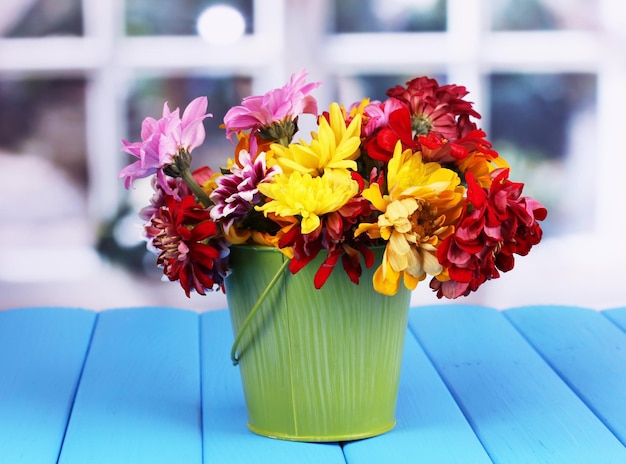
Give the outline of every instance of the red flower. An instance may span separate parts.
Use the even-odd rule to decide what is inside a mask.
[[[500,277],[499,271],[506,272],[514,267],[514,254],[525,255],[541,240],[542,230],[537,221],[544,220],[548,212],[540,203],[530,197],[520,197],[524,184],[511,182],[508,178],[508,169],[497,169],[492,174],[492,184],[490,189],[481,188],[474,178],[471,172],[466,173],[469,203],[464,210],[455,233],[444,240],[438,250],[438,260],[448,271],[449,281],[432,280],[430,286],[436,291],[438,297],[456,298],[461,295],[466,296],[488,280]]]
[[[218,231],[216,223],[211,220],[209,211],[197,203],[193,195],[189,195],[178,201],[171,194],[164,197],[164,205],[156,211],[150,223],[146,225],[147,236],[154,237],[151,244],[160,252],[157,259],[157,264],[163,267],[163,271],[170,281],[179,280],[188,298],[192,289],[204,296],[206,290],[215,290],[222,287],[227,270],[225,260],[228,254],[228,249],[225,240],[217,237]]]
[[[363,145],[366,152],[372,159],[386,163],[390,161],[393,155],[395,146],[398,140],[402,141],[403,149],[411,148],[415,151],[419,150],[419,145],[414,139],[411,124],[411,117],[409,110],[406,106],[402,106],[389,114],[387,125],[383,126],[378,130],[372,133],[372,135],[366,138]]]
[[[480,118],[480,114],[472,109],[472,103],[462,99],[468,93],[465,87],[453,85],[440,86],[435,79],[422,77],[407,82],[407,87],[397,86],[388,90],[387,94],[390,98],[384,103],[367,107],[370,118],[364,129],[365,139],[363,145],[369,157],[377,161],[388,162],[392,157],[394,148],[398,140],[402,141],[403,148],[415,151],[423,151],[426,160],[444,163],[453,162],[467,157],[470,152],[478,149],[491,151],[491,144],[484,139],[486,133],[478,130],[476,124],[469,117]]]
[[[458,139],[454,142],[447,142],[435,134],[431,133],[425,136],[420,136],[419,141],[421,145],[424,160],[439,162],[440,164],[451,163],[465,159],[472,153],[477,151],[488,155],[493,159],[499,156],[497,152],[493,150],[491,142],[485,139],[486,133],[481,130],[476,129],[470,131],[466,134]]]
[[[468,120],[469,115],[480,119],[480,114],[472,109],[472,103],[462,99],[469,93],[464,86],[450,85],[439,86],[437,80],[425,77],[419,77],[406,83],[406,88],[399,85],[387,91],[387,95],[406,103],[412,116],[413,129],[417,135],[423,135],[432,132],[450,141],[455,141],[462,135],[457,118],[464,121],[463,126]]]
[[[374,260],[374,254],[370,248],[371,244],[365,234],[355,239],[353,230],[358,222],[361,222],[372,213],[370,203],[361,196],[356,196],[339,210],[322,217],[322,224],[316,230],[309,234],[302,234],[299,226],[294,227],[282,237],[279,243],[279,249],[289,246],[293,247],[294,255],[289,266],[290,272],[295,274],[310,262],[323,250],[327,250],[326,258],[316,273],[314,280],[314,286],[318,289],[324,285],[340,258],[344,269],[351,281],[357,284],[362,273],[361,262],[361,255],[364,259],[366,267],[372,267]]]

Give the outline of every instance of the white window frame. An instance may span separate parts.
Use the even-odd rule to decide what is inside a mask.
[[[254,0],[254,32],[235,44],[222,46],[208,45],[198,37],[127,37],[124,33],[124,0],[83,0],[85,35],[80,37],[0,38],[0,76],[79,75],[87,79],[86,118],[88,167],[90,172],[89,212],[93,220],[99,221],[114,216],[123,195],[117,175],[123,161],[119,140],[124,134],[125,107],[129,83],[135,73],[147,71],[177,75],[193,72],[211,75],[247,74],[252,77],[253,91],[260,92],[281,84],[290,73],[301,68],[308,68],[312,79],[325,81],[334,76],[352,76],[364,73],[414,73],[416,68],[429,73],[445,73],[450,81],[464,85],[469,89],[476,108],[488,118],[485,79],[491,72],[591,73],[597,75],[597,133],[588,141],[589,171],[580,175],[594,175],[596,204],[593,212],[583,211],[592,225],[592,240],[602,243],[610,239],[614,252],[623,255],[626,248],[618,237],[626,227],[626,215],[620,213],[623,193],[621,177],[626,170],[626,156],[615,140],[623,133],[621,115],[626,105],[626,53],[626,25],[620,0],[598,0],[599,31],[575,31],[571,30],[512,32],[490,31],[486,22],[489,17],[487,0],[447,0],[447,30],[443,32],[413,33],[371,33],[327,34],[325,23],[331,12],[332,0]],[[321,88],[318,95],[321,105],[330,101],[330,89]]]

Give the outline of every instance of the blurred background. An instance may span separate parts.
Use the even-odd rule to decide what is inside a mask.
[[[1,0],[0,15],[0,309],[37,305],[76,306],[95,309],[159,304],[201,311],[226,306],[223,294],[186,298],[178,284],[161,282],[154,255],[146,252],[137,212],[150,198],[150,186],[140,182],[134,190],[125,191],[116,174],[129,160],[120,150],[120,139],[137,140],[144,116],[160,117],[163,103],[183,107],[196,96],[207,95],[214,118],[207,120],[207,143],[194,152],[195,163],[220,167],[232,150],[219,126],[226,111],[248,94],[258,94],[283,84],[290,74],[302,68],[325,84],[314,93],[323,108],[334,100],[347,104],[366,96],[384,100],[386,89],[423,74],[467,87],[475,107],[483,116],[479,123],[500,153],[513,166],[512,179],[526,183],[525,193],[539,199],[548,209],[544,239],[527,257],[517,258],[515,269],[459,302],[503,308],[527,304],[572,304],[600,309],[626,305],[624,261],[626,218],[621,197],[626,155],[620,141],[626,97],[626,18],[619,0],[245,0],[230,1],[192,0]],[[423,283],[413,295],[413,304],[442,304]],[[301,121],[301,136],[307,137],[312,121]]]

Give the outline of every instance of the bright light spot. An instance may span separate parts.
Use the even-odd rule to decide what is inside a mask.
[[[236,9],[227,5],[214,5],[203,11],[198,18],[197,23],[197,30],[199,35],[207,42],[213,44],[224,44],[233,43],[240,39],[245,33],[245,20],[241,13]]]
[[[120,220],[115,226],[113,230],[113,235],[116,242],[121,246],[131,248],[145,241],[142,235],[143,229],[143,225],[141,219],[138,218],[136,214],[129,214],[120,219]]]

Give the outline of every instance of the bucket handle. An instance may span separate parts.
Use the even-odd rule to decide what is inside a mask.
[[[233,366],[239,365],[241,354],[238,350],[241,339],[247,330],[254,316],[271,290],[278,281],[284,272],[290,261],[289,259],[285,259],[282,264],[257,300],[245,319],[236,336],[232,346],[230,355]]]

